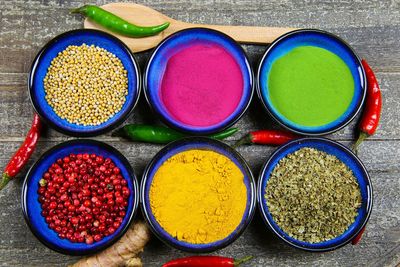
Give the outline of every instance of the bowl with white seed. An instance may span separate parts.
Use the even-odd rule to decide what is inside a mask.
[[[39,115],[49,126],[62,133],[73,136],[83,137],[100,135],[117,127],[127,118],[135,106],[139,98],[141,83],[138,64],[130,50],[118,39],[102,31],[85,29],[66,32],[54,38],[43,47],[34,59],[29,76],[28,89],[32,104]]]

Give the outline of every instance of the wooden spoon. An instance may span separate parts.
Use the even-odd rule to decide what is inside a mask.
[[[98,29],[112,34],[120,39],[134,52],[144,51],[152,48],[158,45],[166,37],[180,30],[195,27],[204,27],[214,29],[225,33],[237,41],[241,43],[262,44],[266,44],[270,43],[278,37],[290,31],[295,30],[295,28],[263,27],[243,26],[208,25],[204,24],[196,24],[179,21],[171,18],[151,8],[139,4],[127,3],[111,3],[101,6],[106,10],[115,14],[134,24],[142,26],[148,26],[157,25],[169,21],[170,25],[165,31],[155,36],[140,38],[132,38],[123,36],[109,31],[89,19],[85,19],[84,26],[86,28]]]

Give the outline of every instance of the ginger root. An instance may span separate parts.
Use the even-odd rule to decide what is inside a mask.
[[[132,258],[126,261],[125,266],[126,267],[141,267],[143,266],[140,258],[136,257],[138,258]]]
[[[83,258],[74,264],[69,267],[121,267],[125,266],[134,267],[139,267],[143,265],[140,259],[137,255],[142,252],[144,247],[150,239],[150,232],[148,226],[143,222],[138,222],[131,225],[123,237],[113,245],[105,250],[97,254],[87,257]]]

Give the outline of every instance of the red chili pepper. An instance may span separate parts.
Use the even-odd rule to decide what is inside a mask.
[[[16,153],[13,156],[7,165],[1,179],[0,184],[0,190],[4,188],[10,180],[14,178],[17,175],[27,162],[32,154],[35,148],[40,135],[41,123],[39,116],[35,113],[31,127],[23,143]]]
[[[253,256],[249,256],[238,260],[236,260],[232,258],[216,256],[190,256],[192,257],[188,257],[176,259],[170,261],[164,264],[162,267],[179,267],[183,266],[198,267],[220,267],[237,266],[241,264],[246,261],[250,260]]]
[[[360,132],[358,139],[353,147],[355,151],[364,139],[374,134],[378,126],[381,114],[382,100],[381,92],[375,75],[373,71],[368,64],[364,58],[362,62],[366,75],[367,79],[367,91],[365,107],[359,126]]]
[[[252,144],[273,145],[281,145],[299,137],[299,136],[296,135],[292,133],[286,131],[276,130],[260,130],[258,131],[254,131],[249,133],[239,140],[233,145],[233,147],[237,147],[243,144]]]
[[[364,226],[354,239],[351,241],[352,245],[357,245],[360,241],[363,234],[365,230],[365,226]]]

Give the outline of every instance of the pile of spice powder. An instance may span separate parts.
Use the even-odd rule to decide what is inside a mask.
[[[220,123],[227,119],[237,108],[243,95],[244,79],[239,65],[235,58],[222,46],[208,42],[196,41],[197,43],[189,45],[169,58],[162,79],[160,94],[162,102],[165,107],[173,118],[186,125],[202,127],[215,125]]]
[[[193,149],[176,154],[164,162],[155,173],[150,189],[150,204],[152,212],[158,222],[165,231],[178,240],[195,244],[204,244],[214,242],[226,238],[238,227],[246,210],[247,198],[247,192],[243,174],[237,165],[224,155],[211,151]]]
[[[128,82],[127,73],[120,59],[113,54],[102,48],[93,45],[89,46],[85,44],[79,46],[69,46],[52,60],[47,73],[44,79],[45,98],[57,115],[71,123],[84,126],[95,125],[99,125],[105,122],[121,110],[125,102],[128,91]]]
[[[362,200],[358,183],[351,170],[342,162],[334,156],[313,148],[302,148],[282,158],[273,170],[267,183],[265,196],[269,211],[277,224],[282,230],[295,239],[311,243],[318,243],[332,239],[344,233],[355,220]]]

